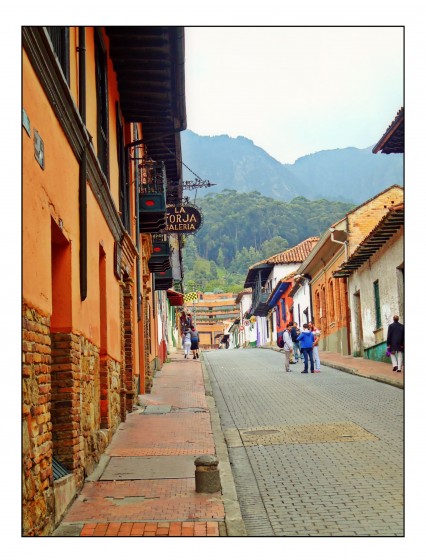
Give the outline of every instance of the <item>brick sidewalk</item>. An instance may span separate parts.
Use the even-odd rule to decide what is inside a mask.
[[[391,364],[367,359],[350,356],[344,356],[338,353],[323,351],[320,354],[320,359],[322,364],[365,377],[367,377],[403,388],[404,384],[404,374],[405,372],[404,365],[402,373],[393,372]]]
[[[105,453],[102,463],[104,467],[86,480],[83,488],[55,532],[53,536],[215,536],[226,535],[225,514],[222,493],[196,493],[195,488],[195,470],[194,459],[200,455],[216,453],[210,414],[205,394],[205,388],[201,363],[197,360],[185,360],[181,351],[171,355],[171,360],[156,374],[151,394],[139,396],[139,406],[119,427]]]
[[[322,365],[328,366],[349,373],[361,376],[366,377],[402,388],[404,387],[404,378],[405,368],[403,363],[402,373],[394,372],[391,364],[352,356],[353,355],[342,355],[336,352],[324,351],[320,351],[320,360]],[[282,352],[278,347],[270,347],[264,346],[263,349],[271,349],[275,351]]]

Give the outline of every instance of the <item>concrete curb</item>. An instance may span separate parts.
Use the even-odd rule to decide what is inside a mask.
[[[402,389],[404,386],[402,381],[392,379],[384,377],[374,375],[370,375],[362,374],[360,371],[353,368],[348,368],[339,364],[325,360],[321,359],[321,363],[329,367],[336,369],[355,375],[365,378],[370,379],[387,384],[397,387]]]
[[[369,379],[394,386],[398,388],[403,389],[404,385],[403,381],[375,375],[363,374],[358,370],[354,368],[349,368],[340,364],[330,361],[321,357],[321,364],[350,374],[359,376],[364,378]],[[259,348],[267,350],[271,350],[277,352],[282,352],[281,348],[277,348],[261,346]]]
[[[220,423],[220,419],[214,399],[207,367],[202,359],[200,361],[204,378],[206,399],[209,409],[214,440],[216,451],[216,455],[219,461],[219,468],[222,491],[222,495],[225,512],[225,523],[227,536],[247,536],[245,525],[242,517],[229,458],[227,447]]]

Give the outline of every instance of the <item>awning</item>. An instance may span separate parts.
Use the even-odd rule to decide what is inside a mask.
[[[168,289],[167,292],[167,296],[169,300],[170,305],[173,306],[182,306],[183,304],[183,294],[170,289]]]

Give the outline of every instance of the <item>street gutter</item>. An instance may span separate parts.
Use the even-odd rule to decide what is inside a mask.
[[[219,460],[219,470],[222,492],[222,496],[225,512],[225,523],[227,536],[247,536],[245,525],[242,517],[229,458],[228,451],[221,426],[220,419],[214,399],[207,365],[202,358],[201,361],[202,371],[204,379],[206,399],[209,409],[217,459]]]

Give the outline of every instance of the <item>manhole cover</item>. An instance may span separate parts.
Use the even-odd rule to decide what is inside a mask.
[[[260,436],[267,435],[275,433],[279,433],[279,430],[273,429],[269,430],[258,430],[248,431],[244,432],[244,435],[247,436]]]

